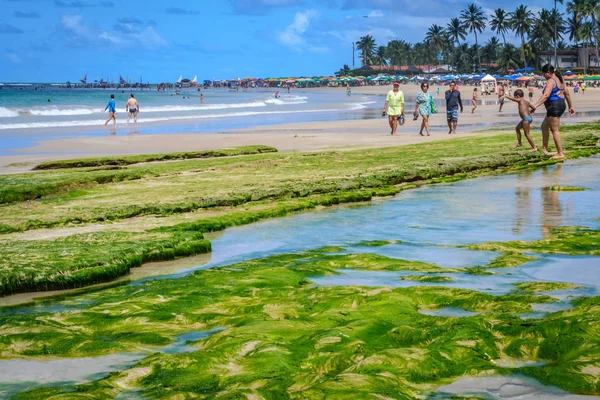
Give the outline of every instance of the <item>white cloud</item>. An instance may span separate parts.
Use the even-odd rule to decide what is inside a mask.
[[[84,44],[88,43],[97,44],[107,44],[121,46],[125,47],[134,45],[138,45],[149,48],[161,47],[168,45],[168,42],[150,26],[140,30],[129,24],[121,24],[121,28],[122,26],[130,28],[126,30],[121,29],[118,34],[101,29],[86,26],[81,15],[66,15],[61,18],[62,28],[70,34],[70,38]]]
[[[369,18],[376,18],[383,17],[384,15],[384,13],[380,10],[372,10],[368,15]]]
[[[304,37],[304,35],[310,25],[311,20],[318,17],[319,15],[317,11],[313,9],[310,9],[303,12],[296,13],[293,22],[283,31],[277,33],[277,38],[279,42],[285,45],[299,50],[302,47],[306,44]]]

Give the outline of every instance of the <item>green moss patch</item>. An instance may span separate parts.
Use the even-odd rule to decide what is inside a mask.
[[[385,246],[390,244],[394,244],[401,243],[401,241],[395,240],[375,240],[371,241],[362,241],[351,246],[354,247],[380,247]]]
[[[489,264],[488,263],[487,268],[512,268],[517,267],[529,262],[537,260],[537,258],[532,256],[526,256],[519,253],[512,252],[508,252],[503,254],[495,259]]]
[[[531,311],[530,304],[547,301],[547,297],[524,293],[498,296],[454,288],[421,286],[407,288],[329,287],[307,285],[306,280],[313,276],[333,274],[341,265],[358,264],[377,270],[407,262],[364,255],[325,255],[316,253],[281,255],[208,270],[202,270],[182,279],[153,281],[134,286],[117,287],[72,298],[68,302],[77,304],[92,303],[80,311],[0,317],[0,353],[5,357],[79,357],[130,351],[164,345],[183,332],[221,327],[225,329],[195,344],[199,351],[185,354],[153,354],[134,366],[93,383],[75,386],[77,392],[92,398],[112,398],[126,388],[137,388],[144,397],[155,398],[217,397],[312,398],[368,398],[373,393],[392,398],[416,398],[444,383],[462,377],[505,372],[494,360],[509,359],[545,360],[547,364],[537,368],[523,367],[519,372],[576,393],[600,395],[595,373],[600,356],[597,338],[599,334],[600,297],[588,298],[574,302],[575,308],[538,320],[523,320],[515,314]],[[440,309],[453,307],[481,313],[469,318],[431,317],[418,313],[422,309]],[[22,394],[22,398],[39,398],[59,393],[60,389],[43,388]]]
[[[600,231],[588,229],[580,227],[567,227],[553,230],[547,238],[536,241],[528,241],[494,242],[467,246],[467,248],[477,250],[488,250],[505,252],[510,253],[522,253],[529,252],[547,254],[593,255],[594,256],[600,256]]]
[[[521,291],[526,292],[545,292],[559,290],[564,290],[577,289],[580,287],[571,283],[559,282],[525,282],[521,283],[515,284],[515,287]]]
[[[446,276],[434,275],[411,275],[407,276],[404,276],[400,278],[403,280],[407,280],[421,282],[447,282],[454,281],[454,279],[450,277]]]
[[[139,163],[203,158],[224,157],[277,152],[277,149],[269,146],[256,145],[254,146],[244,146],[225,149],[184,152],[122,156],[95,158],[76,159],[46,162],[37,165],[33,170],[42,170],[57,169],[109,166],[125,166]]]

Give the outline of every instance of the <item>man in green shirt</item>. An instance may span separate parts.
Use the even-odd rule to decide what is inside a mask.
[[[387,112],[390,127],[391,129],[391,135],[395,135],[398,125],[398,120],[400,116],[404,117],[404,96],[403,92],[399,90],[399,82],[394,82],[393,89],[388,92],[383,110],[384,116]]]

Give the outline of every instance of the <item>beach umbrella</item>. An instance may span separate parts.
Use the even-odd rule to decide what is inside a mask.
[[[518,81],[528,81],[531,79],[528,77],[523,76],[523,77],[516,78],[515,80]]]
[[[563,74],[566,75],[570,75],[568,76],[573,75],[575,74],[571,71],[569,70],[568,70]]]

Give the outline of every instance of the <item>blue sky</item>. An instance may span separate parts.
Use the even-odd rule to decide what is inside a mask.
[[[180,75],[191,79],[195,74],[200,79],[313,75],[331,75],[343,65],[352,63],[352,42],[370,31],[380,45],[392,39],[402,39],[412,42],[421,41],[430,25],[435,23],[445,26],[451,16],[456,16],[471,0],[230,0],[212,1],[188,0],[168,1],[150,0],[134,1],[112,0],[0,0],[0,82],[32,81],[37,82],[55,82],[76,81],[88,72],[88,79],[118,79],[119,74],[132,79],[155,82],[176,80]],[[499,7],[511,12],[518,4],[525,3],[534,10],[553,7],[553,0],[487,0],[476,2],[488,12]],[[489,32],[483,35],[482,42],[491,36]]]

